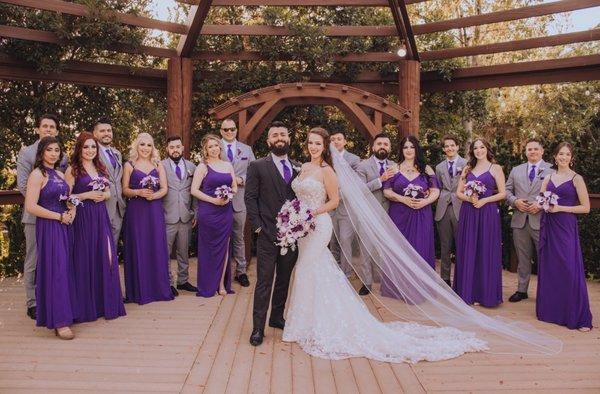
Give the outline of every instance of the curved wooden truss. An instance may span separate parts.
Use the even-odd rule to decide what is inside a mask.
[[[374,95],[366,91],[349,86],[339,84],[325,83],[297,82],[299,83],[281,84],[252,91],[231,99],[224,103],[210,110],[209,114],[220,120],[232,117],[237,114],[240,140],[253,144],[260,136],[266,128],[285,107],[297,105],[329,105],[338,107],[347,117],[366,137],[371,138],[381,132],[384,124],[406,122],[411,119],[412,115],[410,111],[382,97]]]

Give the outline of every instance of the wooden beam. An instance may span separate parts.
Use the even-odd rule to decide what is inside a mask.
[[[398,127],[400,132],[403,136],[412,135],[418,135],[419,131],[420,92],[420,65],[418,61],[410,60],[399,62],[398,84],[398,105],[411,111],[411,117],[407,119],[398,120]]]
[[[295,35],[293,31],[287,27],[283,26],[255,25],[204,25],[201,31],[200,35],[233,35],[256,36],[290,36]],[[322,26],[323,34],[328,37],[365,36],[381,36],[388,37],[397,35],[397,31],[395,26]]]
[[[460,48],[453,48],[430,51],[421,53],[421,60],[438,60],[461,57],[523,50],[530,49],[563,45],[584,42],[600,40],[600,28],[584,31],[554,35],[543,37],[519,40]]]
[[[419,60],[418,52],[411,26],[409,17],[406,9],[406,5],[403,0],[389,0],[389,6],[393,16],[398,33],[406,48],[406,60]]]
[[[311,7],[315,6],[324,7],[338,7],[342,6],[365,7],[388,7],[388,0],[215,0],[213,2],[213,6],[223,7],[236,6],[269,6],[292,7]],[[200,0],[175,0],[180,3],[197,5]],[[425,2],[430,0],[406,0],[406,4],[413,4]]]
[[[46,0],[42,1],[36,0],[0,0],[1,3],[16,5],[41,10],[58,12],[70,15],[86,17],[97,17],[97,13],[92,10],[87,6],[70,2],[55,0]],[[114,12],[108,12],[104,15],[109,19],[114,19],[124,24],[146,28],[166,31],[178,34],[187,34],[187,25],[176,23],[158,20],[147,17],[124,13]]]
[[[188,27],[188,31],[186,35],[181,36],[178,44],[177,51],[178,55],[184,57],[189,57],[196,45],[197,40],[209,11],[211,6],[212,0],[203,0],[197,5],[193,5],[188,15],[188,20],[186,24]]]
[[[417,25],[413,25],[413,32],[417,35],[426,34],[461,28],[522,19],[559,13],[600,6],[600,0],[562,0],[514,9],[494,12],[485,14],[440,21]]]
[[[261,52],[255,51],[229,52],[225,53],[202,51],[193,54],[191,57],[196,60],[217,61],[298,61],[302,61],[302,59],[295,59],[292,54],[282,54],[276,58],[265,56]],[[365,52],[359,53],[333,56],[333,61],[346,62],[392,62],[404,60],[395,53],[383,52]]]

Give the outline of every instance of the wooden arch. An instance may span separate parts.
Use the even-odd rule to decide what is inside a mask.
[[[209,114],[220,120],[233,117],[237,114],[239,131],[238,138],[242,141],[252,144],[257,140],[267,127],[285,107],[297,105],[329,105],[338,107],[354,125],[359,130],[367,137],[371,138],[381,132],[384,124],[406,122],[412,117],[410,111],[384,98],[354,87],[339,84],[325,83],[297,82],[299,83],[281,84],[252,91],[231,99],[224,103],[210,110]]]

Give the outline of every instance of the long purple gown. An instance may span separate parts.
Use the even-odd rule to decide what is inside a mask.
[[[129,300],[141,305],[156,301],[165,301],[172,300],[173,296],[171,291],[168,270],[169,256],[167,248],[166,229],[163,204],[161,199],[149,201],[144,198],[135,197],[128,200],[125,217],[124,240],[124,266],[126,295]],[[134,167],[131,174],[129,185],[130,189],[142,189],[141,180],[148,176],[153,176],[158,180],[159,174],[156,168],[147,174]],[[159,189],[158,185],[152,188],[155,192]]]
[[[126,314],[122,299],[117,254],[105,201],[97,202],[86,200],[77,209],[77,214],[73,224],[74,243],[73,248],[73,256],[75,276],[75,285],[79,307],[79,313],[78,322],[93,321],[102,316],[108,319],[113,319]],[[85,172],[77,178],[73,187],[72,194],[81,194],[92,190],[90,183],[93,179]]]
[[[583,258],[579,238],[577,219],[575,214],[564,212],[556,213],[542,213],[539,244],[538,282],[536,302],[536,313],[539,320],[566,326],[571,329],[587,327],[592,328],[592,320],[584,271]],[[553,192],[559,196],[558,204],[564,206],[574,206],[578,204],[578,195],[572,179],[556,187],[551,178],[547,186],[547,191]]]
[[[228,256],[230,245],[230,239],[233,223],[233,210],[231,202],[223,206],[219,206],[203,201],[198,201],[197,213],[198,221],[198,290],[197,295],[203,297],[213,297],[218,290],[223,270],[225,266],[224,286],[228,293],[232,293],[230,267]],[[223,185],[232,186],[232,180],[231,174],[218,172],[207,166],[208,170],[199,189],[205,194],[214,196],[216,188]]]
[[[461,205],[456,240],[456,267],[454,275],[454,290],[468,305],[477,302],[486,307],[493,307],[502,303],[502,254],[501,221],[498,203],[488,203],[479,209],[474,207],[471,203],[466,202]],[[497,186],[494,178],[489,169],[477,177],[471,171],[467,176],[467,181],[478,180],[484,184],[487,190],[479,198],[488,197],[494,194]]]
[[[56,220],[37,217],[36,222],[36,245],[37,255],[36,278],[36,299],[37,303],[36,316],[36,325],[52,329],[70,326],[77,316],[77,309],[73,270],[73,262],[71,258],[72,232],[70,226],[63,224]],[[38,201],[39,205],[54,212],[61,213],[66,210],[65,202],[59,200],[60,195],[69,195],[69,188],[67,184],[57,173],[54,169],[46,169],[48,178],[46,185],[41,189]]]

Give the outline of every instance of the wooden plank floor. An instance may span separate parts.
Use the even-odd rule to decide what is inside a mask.
[[[154,303],[144,306],[126,305],[128,316],[111,321],[102,320],[75,326],[76,339],[72,341],[59,341],[50,330],[39,328],[25,315],[23,286],[18,277],[0,280],[0,392],[61,392],[74,391],[224,393],[329,393],[338,392],[342,393],[505,392],[600,392],[600,330],[584,333],[536,321],[534,312],[535,296],[516,304],[506,302],[498,309],[483,312],[523,320],[564,340],[564,352],[552,357],[501,356],[482,353],[470,354],[451,360],[433,363],[423,362],[414,365],[382,363],[359,358],[337,361],[322,360],[308,356],[297,345],[281,342],[282,331],[268,328],[264,344],[256,348],[249,345],[248,340],[252,326],[252,288],[235,287],[236,295],[203,299],[189,293],[182,294],[175,301]],[[588,283],[593,312],[597,323],[600,318],[600,283]],[[504,295],[506,300],[515,289],[516,275],[504,271]],[[196,264],[192,260],[190,270],[194,283]],[[535,277],[529,293],[535,295]],[[367,304],[373,310],[377,309],[367,297]],[[249,278],[254,285],[254,269]]]

